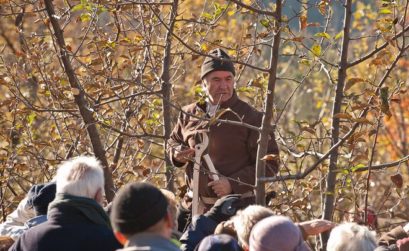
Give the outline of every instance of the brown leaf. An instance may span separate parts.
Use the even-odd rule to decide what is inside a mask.
[[[144,177],[145,176],[146,177],[147,176],[151,173],[151,169],[149,168],[145,168],[147,169],[144,169],[142,173]]]
[[[394,183],[397,188],[402,188],[403,184],[403,179],[402,175],[398,173],[399,174],[396,174],[392,176],[390,176],[391,181]]]
[[[352,118],[352,116],[346,113],[338,113],[333,116],[336,118],[351,120]]]
[[[392,98],[391,97],[390,102],[401,103],[401,99],[397,97],[398,98]]]
[[[261,160],[268,161],[274,161],[274,160],[278,161],[279,159],[279,155],[275,154],[267,154],[269,155],[265,155]]]
[[[323,0],[318,4],[318,9],[320,13],[324,16],[326,15],[327,11],[328,2]]]
[[[365,80],[361,78],[354,77],[349,79],[348,79],[345,85],[344,90],[345,91],[349,90],[351,87],[357,83],[365,82]]]
[[[302,42],[303,41],[305,37],[301,36],[302,37],[296,37],[289,39],[295,42]]]
[[[322,25],[320,23],[316,22],[312,23],[308,23],[307,26],[308,27],[319,27]]]
[[[370,125],[374,124],[366,118],[357,118],[352,120],[354,121],[354,122],[366,124],[372,124]]]
[[[71,88],[71,91],[73,95],[79,95],[80,94],[80,90],[77,88]]]
[[[304,127],[303,128],[302,126],[301,131],[306,131],[314,135],[316,134],[314,133],[316,133],[314,129],[306,126]]]

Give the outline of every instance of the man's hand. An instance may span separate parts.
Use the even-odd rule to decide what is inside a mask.
[[[224,178],[220,178],[219,180],[216,180],[208,183],[208,186],[211,186],[213,190],[219,198],[226,195],[230,194],[232,192],[232,188],[230,183],[228,179]]]
[[[316,235],[329,230],[336,226],[336,224],[330,221],[321,219],[314,219],[312,220],[299,223],[298,222],[298,226],[302,228],[304,237],[312,235]]]
[[[195,149],[189,148],[181,150],[177,149],[174,150],[174,152],[173,157],[176,161],[181,163],[185,163],[192,159],[194,157],[195,153]]]

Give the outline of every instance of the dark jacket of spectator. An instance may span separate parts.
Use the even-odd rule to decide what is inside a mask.
[[[122,247],[117,241],[110,227],[109,218],[98,203],[94,200],[83,197],[64,195],[60,195],[64,197],[57,198],[50,205],[47,221],[26,231],[10,249],[9,251],[74,251],[90,251],[94,250],[99,251],[113,251]]]
[[[192,222],[189,226],[187,230],[183,234],[180,240],[182,244],[180,248],[183,251],[193,251],[200,242],[207,236],[211,235],[214,231],[218,224],[218,222],[204,215],[199,216],[194,218]]]

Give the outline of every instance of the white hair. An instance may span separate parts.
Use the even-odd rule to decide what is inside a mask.
[[[251,231],[255,224],[261,220],[270,216],[275,215],[271,209],[258,205],[251,205],[242,210],[238,211],[236,215],[232,219],[237,235],[240,245],[244,248],[249,248],[249,240]]]
[[[340,251],[344,250],[353,251],[373,251],[377,247],[376,242],[376,238],[375,233],[369,230],[366,226],[362,226],[355,223],[345,223],[336,227],[332,230],[329,238],[327,244],[327,251]]]
[[[64,193],[76,196],[80,196],[94,199],[97,192],[99,189],[104,195],[104,178],[103,169],[101,164],[99,160],[92,156],[79,156],[66,161],[61,164],[58,169],[56,176],[56,193]]]

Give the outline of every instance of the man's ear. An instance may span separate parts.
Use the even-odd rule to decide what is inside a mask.
[[[94,197],[94,200],[101,205],[103,204],[104,197],[103,190],[102,188],[99,188],[96,193]]]
[[[117,231],[114,231],[114,234],[117,240],[123,245],[125,245],[128,240],[127,239],[123,234]]]
[[[170,212],[168,211],[165,217],[166,221],[166,225],[171,229],[173,229],[174,225],[174,220]]]

